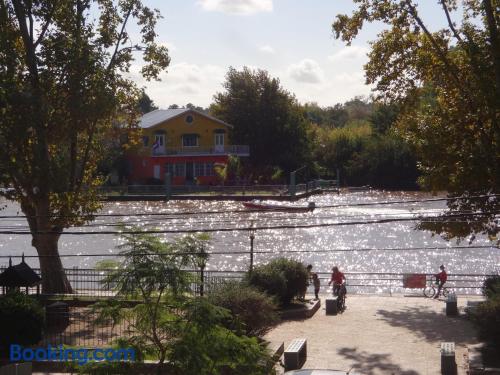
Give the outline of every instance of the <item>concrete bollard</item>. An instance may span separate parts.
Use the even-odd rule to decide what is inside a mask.
[[[306,361],[307,357],[307,340],[303,338],[299,338],[293,340],[284,352],[284,363],[285,371],[300,369]]]
[[[457,368],[455,356],[455,342],[442,342],[441,345],[441,373],[444,375],[457,375]]]
[[[458,315],[457,298],[455,294],[454,293],[450,293],[447,298],[446,303],[446,315],[449,316],[454,316]]]
[[[336,315],[338,312],[338,300],[337,302],[338,297],[329,297],[331,298],[326,298],[325,303],[326,315]]]

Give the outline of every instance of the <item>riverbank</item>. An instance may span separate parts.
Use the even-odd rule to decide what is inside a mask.
[[[187,200],[204,201],[242,201],[263,200],[286,201],[292,201],[292,202],[307,198],[314,195],[323,194],[323,189],[315,189],[306,192],[298,193],[292,196],[290,195],[253,194],[182,194],[176,194],[169,197],[157,194],[153,195],[150,194],[146,195],[135,194],[113,195],[104,196],[100,199],[103,201],[112,202],[147,201],[183,201]]]
[[[303,369],[331,369],[354,372],[367,375],[436,375],[441,373],[440,342],[455,342],[458,374],[465,374],[465,355],[468,347],[477,343],[475,328],[465,317],[463,310],[468,300],[480,301],[481,297],[458,298],[458,303],[461,314],[457,317],[446,317],[445,312],[445,302],[418,297],[388,296],[357,296],[349,295],[346,302],[347,308],[345,312],[336,316],[326,315],[323,298],[321,307],[312,318],[302,321],[284,322],[269,332],[265,337],[273,346],[284,341],[285,349],[294,338],[307,338],[307,360],[304,365]]]

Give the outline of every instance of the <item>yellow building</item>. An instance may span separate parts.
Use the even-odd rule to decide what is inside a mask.
[[[140,126],[142,130],[142,146],[128,157],[131,169],[129,177],[131,183],[148,183],[155,181],[163,180],[166,173],[171,173],[173,184],[181,184],[197,182],[199,184],[213,184],[216,180],[214,170],[214,164],[226,164],[229,155],[249,156],[249,147],[245,145],[233,145],[230,141],[230,132],[233,126],[197,110],[182,108],[178,109],[156,110],[146,114],[140,119]]]

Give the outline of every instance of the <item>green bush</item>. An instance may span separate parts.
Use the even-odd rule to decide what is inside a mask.
[[[486,279],[484,282],[482,290],[483,295],[487,297],[488,298],[493,298],[500,295],[500,275],[496,275]]]
[[[249,284],[264,292],[276,297],[280,304],[287,305],[297,296],[303,295],[307,287],[308,274],[306,268],[302,263],[284,258],[278,258],[273,260],[268,264],[256,267],[251,274],[247,275],[246,279]]]
[[[487,343],[489,352],[494,351],[497,357],[500,356],[500,276],[495,276],[485,280],[483,287],[483,294],[487,297],[486,301],[478,305],[477,309],[470,313],[471,320],[474,322],[478,329],[479,337]]]
[[[238,335],[224,326],[224,322],[231,318],[229,310],[215,306],[203,298],[192,299],[186,307],[184,321],[179,321],[181,335],[170,344],[169,363],[175,370],[174,374],[221,375],[268,375],[275,374],[273,368],[274,364],[270,354],[265,346],[261,345],[256,338],[251,338],[244,335]]]
[[[11,344],[30,345],[38,343],[42,337],[42,332],[45,321],[44,311],[41,305],[33,298],[18,292],[8,294],[8,295],[0,299],[0,354],[6,353]]]
[[[211,291],[208,298],[211,303],[217,306],[222,307],[230,311],[234,320],[242,324],[246,335],[253,336],[263,336],[279,319],[277,312],[277,305],[270,297],[256,289],[244,283],[235,281],[230,282],[226,282]]]

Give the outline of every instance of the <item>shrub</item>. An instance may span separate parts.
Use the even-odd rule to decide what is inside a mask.
[[[279,319],[278,315],[276,311],[277,307],[276,303],[268,296],[264,293],[244,283],[235,281],[231,281],[224,283],[212,290],[208,298],[211,303],[217,306],[222,307],[230,311],[234,320],[242,324],[246,335],[253,336],[263,336]]]
[[[33,298],[18,292],[8,294],[8,295],[0,299],[0,353],[6,353],[10,344],[29,345],[38,343],[42,337],[42,332],[45,320],[44,311],[41,305]]]
[[[302,295],[305,291],[307,287],[308,272],[302,263],[284,258],[278,258],[273,260],[268,264],[256,267],[251,274],[247,275],[247,280],[249,284],[254,286],[258,289],[269,294],[276,297],[282,305],[286,305],[290,303],[294,297]]]
[[[479,337],[488,344],[488,350],[495,352],[497,356],[500,355],[500,276],[495,276],[485,280],[483,287],[483,292],[487,299],[486,301],[478,305],[477,309],[470,313],[471,320],[474,322],[478,329]]]
[[[482,290],[483,295],[487,297],[487,298],[491,298],[495,296],[496,295],[500,295],[500,275],[496,275],[486,279],[484,282]]]
[[[185,321],[179,321],[181,336],[170,344],[169,362],[175,370],[174,374],[221,375],[268,375],[275,374],[273,368],[274,364],[268,351],[256,338],[252,338],[242,335],[238,335],[224,326],[224,322],[231,318],[228,310],[213,305],[203,298],[193,299],[186,307],[185,314]]]

